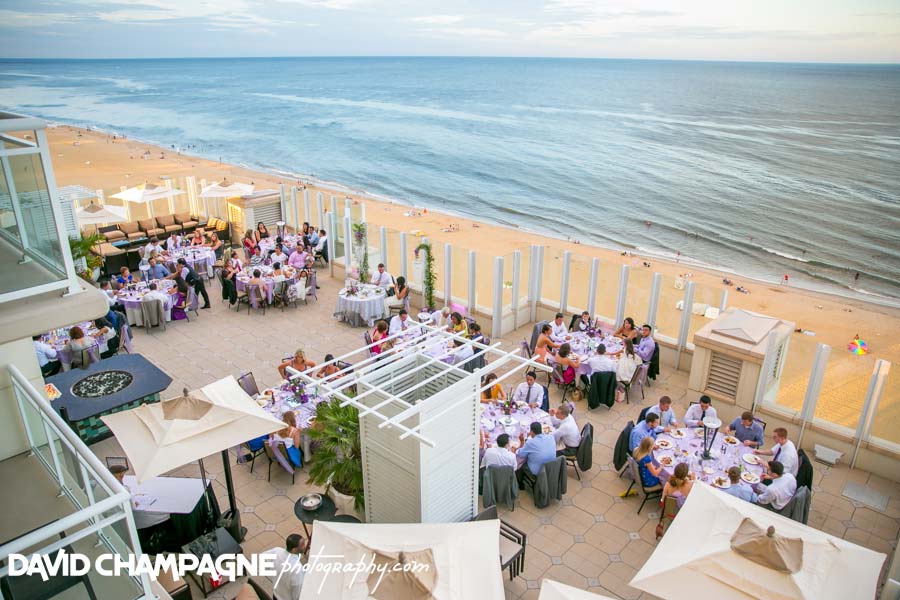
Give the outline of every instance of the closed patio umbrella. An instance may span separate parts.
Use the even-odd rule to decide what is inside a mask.
[[[667,600],[692,600],[710,598],[790,600],[795,599],[822,600],[852,598],[874,598],[878,579],[885,555],[865,548],[794,521],[764,508],[721,492],[701,483],[695,483],[690,494],[660,543],[629,585]]]
[[[230,507],[234,515],[236,507],[228,453],[228,449],[250,440],[276,431],[284,427],[283,423],[265,411],[241,388],[233,377],[230,376],[176,398],[101,417],[116,437],[133,466],[137,480],[141,482],[217,452],[222,452]]]

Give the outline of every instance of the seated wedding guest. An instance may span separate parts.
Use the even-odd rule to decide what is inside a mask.
[[[509,434],[503,433],[496,438],[496,445],[486,448],[483,455],[480,467],[484,468],[492,466],[507,466],[511,467],[515,470],[518,465],[516,456],[513,452],[509,450]]]
[[[109,320],[110,313],[107,313],[107,317],[102,317],[94,320],[94,326],[98,329],[94,336],[99,345],[106,344],[107,349],[100,353],[100,358],[105,359],[115,355],[118,350],[120,342],[116,326],[117,322]]]
[[[576,375],[576,370],[580,365],[579,359],[571,350],[571,345],[567,342],[561,345],[558,350],[555,357],[555,363],[561,370],[562,383],[569,384],[575,381]]]
[[[121,288],[123,286],[129,285],[136,282],[135,278],[132,275],[127,266],[120,267],[120,273],[116,280]]]
[[[253,230],[248,228],[242,240],[242,245],[245,251],[246,256],[252,256],[253,250],[257,247],[257,243],[254,237]]]
[[[392,336],[398,333],[408,331],[414,324],[408,317],[408,313],[406,309],[401,309],[399,313],[390,319],[389,334]]]
[[[300,534],[289,534],[285,540],[285,548],[277,547],[268,550],[262,554],[275,555],[275,569],[276,575],[270,577],[274,590],[274,597],[280,600],[299,600],[305,576],[305,570],[299,566],[304,563],[303,557],[307,549],[307,542]]]
[[[295,467],[299,467],[302,461],[302,455],[300,451],[300,439],[301,431],[296,425],[296,416],[293,411],[289,410],[282,414],[282,420],[285,427],[271,434],[272,439],[284,443],[288,458],[291,464]]]
[[[371,276],[370,283],[383,288],[386,290],[392,287],[394,280],[390,274],[386,272],[385,267],[383,263],[378,263],[376,272]]]
[[[550,409],[551,422],[556,429],[552,434],[558,446],[563,446],[556,455],[575,455],[581,440],[581,435],[579,429],[571,412],[571,406],[567,403],[563,403],[556,409]]]
[[[544,393],[544,387],[536,383],[536,373],[533,371],[527,371],[524,382],[519,384],[514,391],[512,399],[517,402],[522,402],[534,406],[539,406],[543,403]]]
[[[232,258],[225,263],[222,273],[222,295],[223,299],[228,299],[230,305],[234,305],[237,301],[237,292],[235,279],[237,275],[241,270],[241,265],[240,261],[237,257],[237,252],[232,252]]]
[[[693,483],[693,475],[689,473],[689,468],[687,463],[681,462],[675,466],[673,475],[667,481],[663,489],[660,501],[662,504],[669,495],[674,498],[679,509],[683,506],[684,502],[691,490]]]
[[[143,255],[144,258],[147,259],[157,255],[162,254],[163,248],[157,236],[153,236],[149,241],[144,248]]]
[[[297,349],[291,358],[278,366],[279,375],[284,379],[288,379],[288,374],[286,370],[289,367],[297,371],[304,371],[313,368],[317,365],[305,357],[305,353],[303,349]]]
[[[445,306],[439,311],[433,314],[432,317],[435,327],[440,329],[449,327],[450,324],[451,310],[449,306]]]
[[[190,247],[196,247],[203,246],[205,242],[204,237],[203,230],[200,228],[194,230],[193,234],[190,240]]]
[[[257,247],[251,251],[251,255],[248,263],[250,267],[251,266],[256,267],[263,265],[265,261],[261,254],[260,249]]]
[[[165,306],[168,299],[165,293],[161,292],[158,288],[158,284],[154,281],[149,284],[148,290],[141,299],[142,302],[149,302],[154,300],[158,300],[162,302],[164,306]]]
[[[477,323],[472,323],[468,325],[468,337],[472,340],[481,343],[484,339],[481,329],[480,325]]]
[[[450,321],[448,327],[448,332],[455,334],[461,334],[466,338],[468,335],[468,327],[466,323],[459,312],[453,312],[450,316]]]
[[[237,251],[232,251],[228,260],[228,264],[235,273],[242,271],[243,264],[241,260]]]
[[[405,306],[405,302],[409,294],[409,289],[406,280],[403,276],[398,276],[395,283],[390,286],[396,292],[391,296],[386,296],[385,301],[385,305],[388,310]]]
[[[592,373],[605,372],[617,372],[618,366],[615,360],[606,355],[606,349],[604,344],[598,344],[595,355],[590,357],[587,361]]]
[[[313,244],[312,240],[314,232],[311,233],[310,238],[310,244],[313,248],[313,251],[316,255],[325,256],[326,249],[327,243],[327,236],[324,229],[319,231],[318,240]]]
[[[577,330],[583,332],[588,330],[592,328],[592,323],[590,315],[587,311],[583,311],[579,320],[577,321],[575,326]]]
[[[118,482],[124,486],[124,477],[128,470],[125,466],[121,465],[113,465],[108,467],[109,471]]]
[[[73,326],[69,331],[69,340],[65,346],[70,352],[72,360],[72,366],[75,367],[84,365],[87,359],[82,356],[82,350],[87,350],[97,345],[95,340],[92,337],[86,336],[82,328],[78,326]]]
[[[214,252],[217,259],[221,258],[224,248],[224,244],[219,238],[217,232],[213,232],[210,234],[210,238],[206,245]]]
[[[383,319],[376,322],[375,327],[371,335],[372,341],[375,345],[371,346],[370,350],[372,354],[379,354],[384,350],[383,343],[378,343],[388,336],[388,323]]]
[[[174,233],[166,239],[166,250],[170,253],[178,249],[182,246],[182,235]]]
[[[648,436],[641,439],[633,451],[633,457],[637,463],[643,487],[648,488],[661,485],[659,477],[663,467],[654,464],[652,457],[652,451],[654,443],[654,439]]]
[[[629,448],[633,451],[644,438],[649,437],[655,440],[657,432],[657,427],[659,420],[659,416],[655,413],[649,412],[645,415],[645,419],[637,424],[632,430],[629,440]]]
[[[273,269],[271,275],[274,277],[284,277],[288,274],[282,269],[282,264],[277,261],[272,263],[272,267]]]
[[[534,354],[534,360],[545,364],[547,355],[552,349],[559,348],[560,345],[555,342],[551,339],[551,326],[548,324],[544,324],[541,329],[535,345]]]
[[[787,429],[780,427],[773,430],[773,436],[774,446],[769,450],[762,450],[758,449],[754,450],[754,454],[760,455],[773,456],[773,461],[779,462],[783,467],[785,473],[796,477],[799,469],[799,458],[797,450],[793,442],[788,439]],[[771,479],[764,474],[762,478],[764,480]]]
[[[761,424],[755,420],[752,412],[748,411],[744,411],[740,417],[734,419],[728,426],[728,432],[740,441],[746,446],[753,448],[758,448],[764,443],[764,432]]]
[[[273,252],[268,256],[269,261],[273,264],[277,262],[282,265],[288,264],[289,260],[288,255],[284,253],[282,246],[280,244],[275,247]]]
[[[669,396],[665,395],[660,397],[659,402],[648,409],[648,413],[654,413],[660,416],[660,421],[659,426],[662,431],[668,431],[673,428],[678,428],[678,423],[672,405],[672,401]]]
[[[110,308],[119,312],[125,313],[124,307],[117,302],[117,292],[112,289],[109,280],[105,280],[99,283],[99,287],[105,298]]]
[[[288,263],[287,264],[296,269],[301,269],[305,267],[307,254],[301,244],[297,244],[288,259]]]
[[[730,482],[730,487],[722,490],[725,493],[751,503],[756,503],[758,498],[757,494],[753,491],[752,487],[741,480],[741,469],[735,466],[728,469],[728,475]]]
[[[177,274],[174,278],[175,286],[168,289],[167,293],[173,297],[171,315],[172,321],[187,320],[188,302],[190,293],[190,289],[187,283],[181,275]]]
[[[145,281],[149,281],[163,279],[167,277],[171,274],[166,267],[158,262],[156,258],[150,258],[148,262],[149,268],[141,274],[145,277]]]
[[[58,358],[58,352],[50,345],[41,340],[42,335],[36,335],[32,337],[34,348],[43,377],[48,377],[57,374],[60,370],[61,364]]]
[[[326,354],[324,358],[325,364],[315,373],[315,377],[328,379],[339,372],[342,369],[336,363],[332,362],[334,358],[332,354]]]
[[[263,239],[266,239],[270,237],[270,235],[265,224],[262,222],[258,222],[256,230],[254,232],[254,236],[257,242]]]
[[[499,400],[505,400],[506,396],[500,384],[496,382],[498,378],[497,374],[492,372],[483,378],[482,383],[482,388],[486,388],[481,392],[481,403],[490,403]]]
[[[783,509],[797,491],[797,484],[795,476],[787,470],[783,464],[778,461],[774,460],[768,463],[768,472],[764,477],[771,481],[770,485],[766,486],[758,486],[761,488],[757,499],[757,504],[769,507],[777,511]]]
[[[265,280],[263,279],[261,270],[257,268],[252,271],[250,279],[246,282],[246,289],[249,296],[252,288],[255,289],[258,300],[259,298],[263,302],[267,302],[267,292]]]
[[[630,317],[626,317],[621,326],[613,332],[613,336],[624,339],[633,340],[637,334],[634,320]]]
[[[706,395],[702,395],[699,400],[699,404],[694,404],[689,407],[685,414],[685,425],[691,427],[698,427],[702,425],[703,419],[707,418],[716,419],[717,415],[715,410],[711,405],[711,401],[710,397]]]
[[[656,345],[655,340],[651,337],[652,327],[645,323],[642,327],[642,336],[636,348],[635,346],[635,352],[645,363],[650,361],[654,353]]]
[[[564,317],[562,313],[557,312],[554,321],[550,323],[551,330],[550,333],[550,337],[554,342],[561,343],[568,337],[568,329],[564,322]]]
[[[315,227],[311,227],[307,236],[307,242],[309,247],[319,250],[317,247],[320,241],[320,236]],[[325,236],[324,232],[322,232],[321,236]]]
[[[537,475],[543,465],[556,459],[556,441],[553,436],[543,433],[543,427],[540,422],[535,421],[530,424],[528,440],[524,440],[524,436],[520,434],[521,446],[517,453],[518,458],[525,460],[523,466],[518,469],[516,473],[520,489],[524,489],[523,479],[526,468],[533,477]]]
[[[453,355],[452,364],[457,365],[462,365],[472,358],[474,354],[472,345],[467,343],[462,339],[457,338],[453,340],[455,348],[449,352]]]

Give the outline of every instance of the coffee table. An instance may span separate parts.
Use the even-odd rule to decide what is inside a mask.
[[[335,517],[336,511],[336,507],[333,500],[325,494],[322,494],[322,503],[318,509],[312,511],[304,509],[301,503],[302,498],[295,503],[294,510],[295,514],[303,525],[307,538],[311,540],[311,535],[308,526],[317,520],[326,521],[332,521]]]
[[[209,554],[213,560],[224,554],[239,554],[243,552],[242,548],[228,532],[225,528],[217,528],[216,530],[201,536],[182,547],[182,552],[196,556],[200,558],[204,555]],[[195,571],[190,571],[189,574],[201,589],[205,598],[211,591],[228,583],[224,577],[215,585],[209,576],[198,577]]]

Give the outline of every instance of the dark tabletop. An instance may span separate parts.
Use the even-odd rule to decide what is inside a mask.
[[[77,368],[46,378],[44,382],[53,384],[60,390],[61,396],[51,402],[51,406],[58,412],[62,406],[68,410],[68,418],[72,421],[77,421],[104,413],[118,406],[161,392],[168,387],[172,379],[140,354],[125,354],[111,357],[92,364],[86,369]],[[72,387],[79,381],[90,374],[115,370],[129,372],[133,378],[132,383],[121,391],[110,395],[93,398],[79,398],[72,393]]]
[[[335,517],[336,507],[332,499],[326,495],[322,493],[322,505],[317,509],[312,511],[304,509],[301,503],[302,498],[295,503],[294,510],[295,514],[300,521],[310,525],[317,520],[327,521],[331,520]]]

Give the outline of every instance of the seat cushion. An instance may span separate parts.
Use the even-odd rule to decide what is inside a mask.
[[[159,227],[167,228],[166,227],[174,225],[175,223],[174,215],[164,215],[162,216],[157,216],[156,221]]]
[[[209,217],[206,222],[205,228],[208,229],[213,229],[215,228],[217,219],[214,217]]]
[[[146,233],[148,237],[152,237],[161,235],[165,233],[165,230],[157,227],[158,228],[153,228],[146,231]]]
[[[522,550],[522,546],[502,535],[500,537],[500,553],[501,565],[506,565]]]
[[[147,237],[145,233],[141,231],[140,231],[133,233],[129,233],[127,237],[130,240],[145,238]]]
[[[151,217],[151,218],[140,220],[138,222],[140,229],[146,232],[157,228],[156,218]]]
[[[119,224],[119,229],[127,235],[130,234],[138,233],[140,228],[138,222],[127,222]]]
[[[189,213],[175,213],[174,218],[176,223],[183,224],[191,220]]]
[[[126,233],[120,230],[113,230],[104,233],[106,240],[110,242],[126,238]]]
[[[182,223],[183,228],[187,229],[188,228],[197,227],[198,225],[198,221],[193,220],[189,220]]]
[[[165,231],[168,232],[176,232],[181,231],[182,227],[181,225],[175,224],[171,224],[173,225],[169,225],[165,226]]]

